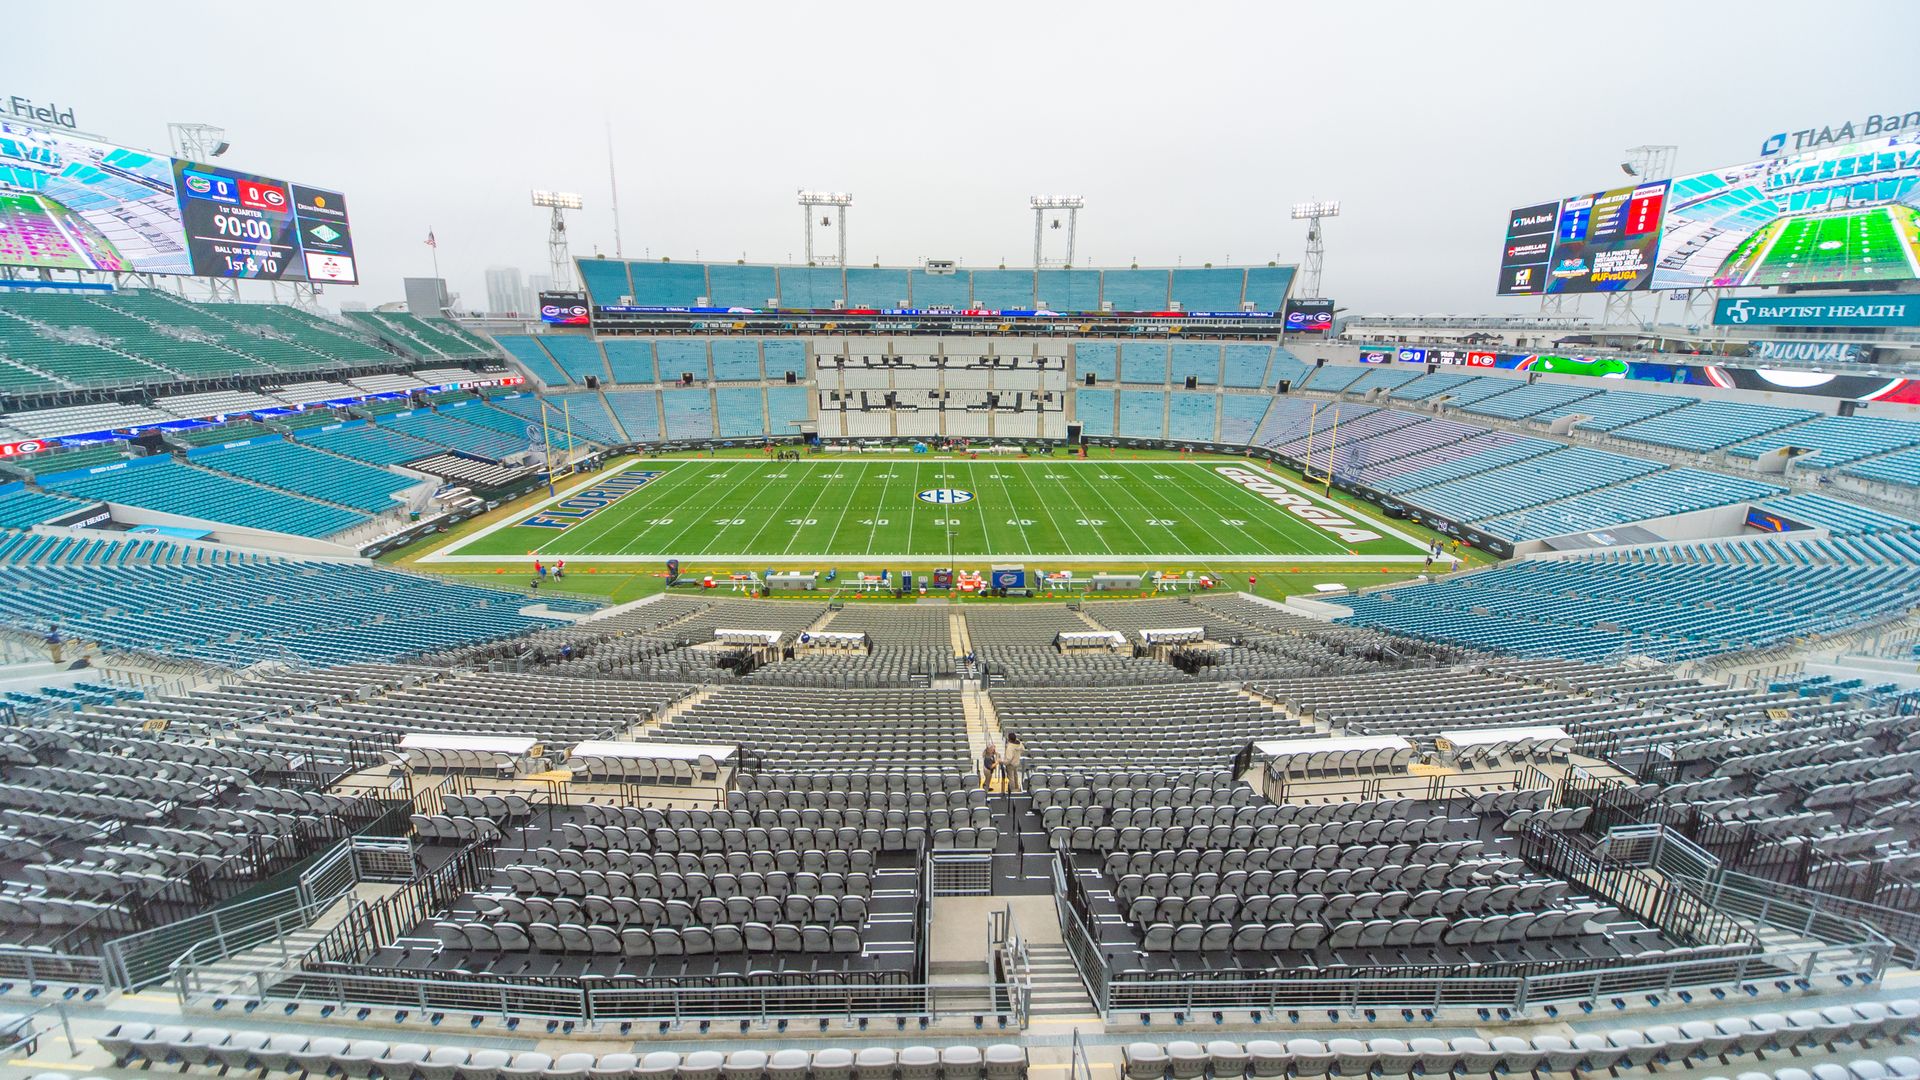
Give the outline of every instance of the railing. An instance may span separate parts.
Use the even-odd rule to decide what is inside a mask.
[[[90,996],[106,991],[114,984],[107,961],[104,957],[70,954],[19,946],[0,946],[0,982],[23,983],[29,987],[49,983],[72,985],[80,988]]]
[[[1067,868],[1071,861],[1066,852],[1059,852],[1052,862],[1055,881],[1055,901],[1063,942],[1080,973],[1096,1009],[1103,1017],[1108,1014],[1109,969],[1089,928],[1091,913],[1086,901],[1083,887]]]
[[[1069,1080],[1092,1080],[1091,1067],[1078,1028],[1074,1027],[1072,1033],[1069,1068],[1070,1072]]]
[[[930,893],[934,897],[991,895],[993,890],[992,873],[993,852],[985,850],[937,850],[929,853],[930,871]]]
[[[310,972],[336,965],[358,965],[366,963],[378,950],[413,928],[417,923],[449,907],[459,896],[483,887],[491,876],[494,864],[492,847],[476,842],[458,851],[446,863],[373,904],[357,908],[316,945],[302,964]]]
[[[1243,1009],[1278,1010],[1319,1008],[1356,1012],[1369,1008],[1505,1008],[1518,1011],[1531,1005],[1587,1003],[1596,1007],[1613,999],[1719,985],[1769,984],[1788,977],[1807,978],[1842,974],[1879,976],[1890,948],[1884,938],[1857,924],[1849,934],[1843,923],[1823,923],[1778,904],[1762,912],[1770,926],[1802,925],[1835,932],[1833,941],[1809,941],[1785,947],[1762,948],[1756,936],[1734,921],[1739,909],[1719,910],[1683,881],[1664,883],[1666,891],[1686,898],[1647,905],[1694,940],[1705,942],[1692,956],[1653,964],[1628,957],[1578,968],[1572,964],[1446,965],[1276,978],[1247,978],[1228,971],[1216,976],[1187,969],[1165,972],[1115,972],[1109,969],[1093,934],[1083,886],[1070,872],[1071,858],[1055,860],[1056,904],[1065,945],[1081,972],[1097,1011],[1104,1017],[1127,1011]]]
[[[361,881],[402,882],[410,881],[418,874],[412,839],[405,837],[374,837],[356,836],[350,841],[351,871]]]
[[[312,922],[305,911],[295,910],[274,915],[254,923],[225,930],[192,946],[168,967],[167,980],[172,984],[179,1004],[184,1009],[192,999],[224,995],[260,996],[270,973],[294,968],[303,955],[289,948],[286,939],[288,935],[307,928]],[[247,950],[262,948],[271,945],[277,950],[277,957],[272,967],[264,964],[245,972],[212,973],[209,966]]]
[[[805,984],[784,985],[777,974],[761,974],[705,979],[700,985],[637,987],[622,979],[598,977],[555,981],[554,985],[520,981],[307,971],[258,990],[263,1001],[361,1006],[494,1017],[529,1017],[586,1023],[650,1021],[689,1022],[718,1018],[767,1020],[799,1016],[856,1018],[867,1017],[926,1016],[932,1020],[961,1016],[994,1016],[1002,1013],[992,987],[984,984],[937,984],[913,982],[837,982],[817,978]]]
[[[1401,772],[1364,776],[1335,777],[1291,776],[1263,767],[1264,787],[1262,793],[1270,802],[1283,803],[1287,801],[1291,781],[1310,786],[1311,798],[1341,801],[1363,801],[1400,797],[1438,801],[1467,798],[1488,789],[1519,790],[1553,786],[1554,781],[1531,763],[1510,768],[1439,774],[1423,777]]]
[[[295,885],[148,930],[126,935],[107,942],[101,953],[114,984],[130,991],[164,980],[174,973],[174,965],[191,950],[202,964],[225,958],[287,931],[278,928],[309,925],[357,884],[348,841],[342,841],[303,871]]]
[[[1638,826],[1615,830],[1599,843],[1589,845],[1584,835],[1533,830],[1521,835],[1521,855],[1527,862],[1607,900],[1683,944],[1693,946],[1738,946],[1757,950],[1759,943],[1755,933],[1673,881],[1667,873],[1648,872],[1658,864],[1661,829]],[[1688,866],[1699,865],[1692,855],[1676,852],[1671,858]]]
[[[989,962],[991,967],[997,1010],[1008,1014],[1017,1027],[1024,1029],[1030,1017],[1031,971],[1025,939],[1021,936],[1010,905],[988,913]]]

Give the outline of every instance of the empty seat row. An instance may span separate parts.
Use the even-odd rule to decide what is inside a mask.
[[[1228,1041],[1127,1044],[1122,1057],[1127,1080],[1193,1080],[1200,1077],[1452,1076],[1526,1075],[1541,1072],[1574,1074],[1692,1064],[1728,1056],[1822,1048],[1883,1038],[1906,1039],[1920,1033],[1920,999],[1803,1010],[1786,1015],[1768,1014],[1567,1036],[1414,1038],[1256,1040],[1243,1044]],[[1894,1058],[1883,1073],[1868,1069],[1859,1074],[1810,1074],[1819,1080],[1878,1080],[1888,1075],[1905,1077],[1910,1058]]]
[[[129,1023],[118,1025],[99,1040],[117,1067],[142,1064],[295,1075],[369,1077],[391,1080],[915,1080],[1025,1080],[1029,1066],[1025,1049],[1015,1045],[886,1048],[847,1048],[714,1051],[590,1054],[525,1052],[285,1034]]]

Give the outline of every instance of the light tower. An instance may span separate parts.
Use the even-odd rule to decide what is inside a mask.
[[[1035,269],[1052,266],[1069,268],[1073,265],[1077,235],[1077,210],[1084,207],[1084,199],[1077,195],[1036,195],[1029,198],[1035,217],[1034,250],[1033,265]],[[1066,210],[1066,248],[1064,258],[1055,262],[1044,259],[1044,241],[1047,211]],[[1056,216],[1053,222],[1053,229],[1060,229],[1060,220]]]
[[[847,240],[846,235],[848,210],[853,200],[852,194],[844,193],[799,190],[798,201],[802,208],[805,231],[804,257],[806,266],[823,265],[842,267],[846,265]],[[838,209],[837,217],[822,215],[818,225],[827,228],[837,227],[837,251],[831,258],[823,256],[816,260],[814,246],[815,208],[830,207]]]
[[[224,128],[204,123],[170,123],[168,127],[175,157],[198,162],[207,162],[224,154],[229,148]]]
[[[1668,179],[1671,175],[1671,165],[1678,146],[1667,144],[1646,144],[1627,149],[1629,158],[1621,163],[1621,169],[1627,175],[1646,182]]]
[[[1323,219],[1339,216],[1341,204],[1336,200],[1320,200],[1292,204],[1291,219],[1309,221],[1304,262],[1304,296],[1311,298],[1323,298],[1322,281],[1324,258],[1324,243],[1321,223]]]
[[[563,211],[583,209],[582,196],[572,193],[536,189],[531,192],[531,204],[538,207],[546,207],[551,209],[548,243],[551,276],[557,291],[570,291],[574,288],[572,266]]]

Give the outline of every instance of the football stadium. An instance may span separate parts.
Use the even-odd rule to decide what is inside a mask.
[[[539,290],[490,269],[484,304],[447,284],[479,273],[446,218],[421,247],[393,192],[308,185],[302,157],[197,124],[103,136],[17,97],[0,129],[0,1077],[118,1080],[154,1075],[370,1080],[1330,1080],[1498,1077],[1920,1080],[1920,266],[1914,133],[1876,114],[1874,135],[1689,174],[1642,146],[1628,186],[1521,206],[1555,184],[1546,162],[1485,177],[1479,286],[1501,235],[1499,315],[1364,315],[1331,300],[1321,239],[1340,203],[1300,202],[1307,256],[1234,264],[1190,236],[1195,220],[1139,218],[1186,251],[1167,262],[1075,259],[1081,196],[1033,196],[1033,259],[848,259],[849,193],[803,191],[804,256],[715,258],[736,232],[716,215],[707,256],[595,236],[583,195],[538,187],[488,215],[536,214],[551,258]],[[630,203],[676,171],[737,196],[691,152],[628,184]],[[809,109],[811,89],[742,67],[739,77]],[[452,133],[421,156],[465,161]],[[932,209],[908,226],[965,233]]]

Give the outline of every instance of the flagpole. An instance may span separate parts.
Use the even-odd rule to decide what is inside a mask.
[[[438,265],[437,246],[437,241],[434,230],[430,227],[427,243],[432,252],[432,260],[435,279],[439,293],[436,303],[441,317],[445,317],[448,313],[448,294]]]

